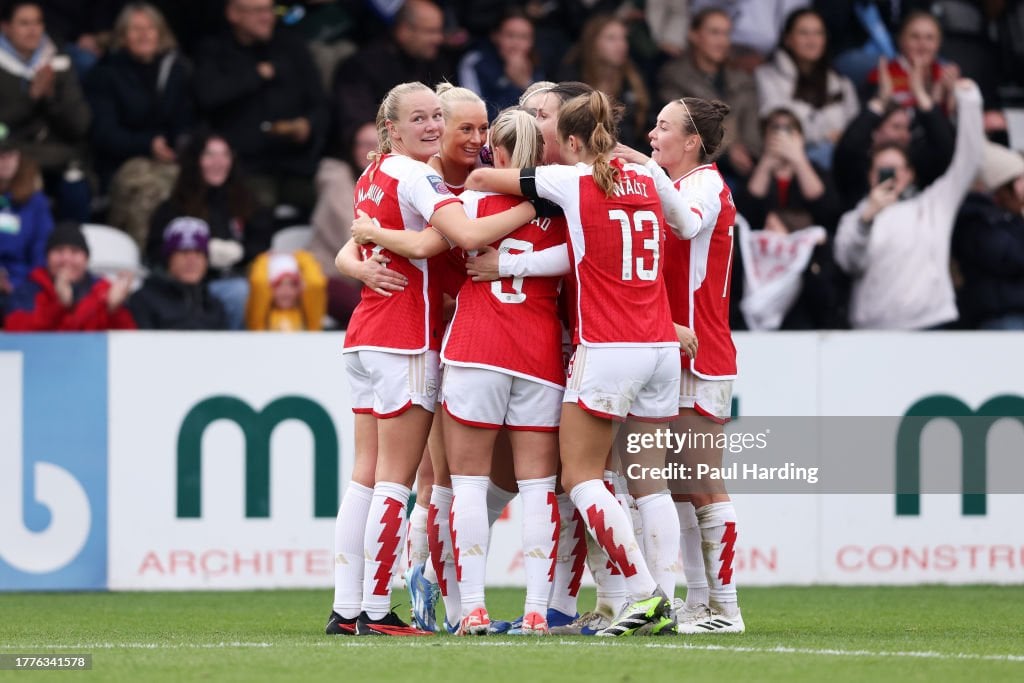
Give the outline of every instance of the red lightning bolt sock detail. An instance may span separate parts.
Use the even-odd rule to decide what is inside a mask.
[[[587,517],[588,525],[599,545],[604,549],[613,565],[619,569],[625,578],[631,577],[637,573],[637,567],[628,561],[627,551],[623,545],[615,543],[613,529],[606,525],[604,510],[599,510],[596,505],[592,505],[587,508]]]
[[[399,501],[392,498],[385,498],[383,502],[385,508],[380,521],[383,528],[377,540],[382,543],[375,559],[379,564],[374,576],[376,583],[373,591],[374,595],[388,595],[392,578],[392,573],[397,557],[398,550],[401,540],[401,526],[404,518],[405,506]]]
[[[438,509],[435,505],[431,504],[428,509],[427,531],[428,537],[428,544],[430,555],[430,560],[436,574],[440,591],[443,596],[448,596],[448,587],[443,570],[444,566],[443,559],[443,546],[440,536],[440,526],[437,521],[438,513]]]
[[[736,522],[725,522],[725,530],[722,537],[722,550],[719,559],[721,563],[718,576],[724,586],[731,583],[733,571],[732,565],[734,557],[734,548],[737,537],[735,528]]]

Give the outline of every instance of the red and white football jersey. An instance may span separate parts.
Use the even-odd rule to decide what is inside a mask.
[[[522,377],[560,388],[566,384],[561,342],[562,329],[558,314],[557,301],[561,277],[503,277],[491,282],[477,282],[467,279],[459,292],[455,313],[445,338],[441,359],[447,364],[490,369]],[[490,245],[496,250],[513,254],[538,251],[564,243],[566,239],[565,218],[537,218]],[[493,215],[518,205],[523,198],[505,195],[467,191],[460,196],[470,217]]]
[[[615,191],[610,198],[594,183],[591,166],[584,164],[572,166],[544,166],[536,168],[536,186],[538,195],[561,206],[565,214],[570,238],[570,253],[575,281],[574,343],[589,346],[678,346],[662,275],[665,234],[669,232],[652,175],[642,166],[615,160],[611,163],[619,168],[619,180]]]
[[[668,235],[665,268],[665,280],[674,321],[691,328],[698,338],[699,348],[695,362],[683,355],[683,366],[698,376],[707,379],[730,379],[736,376],[736,352],[731,335],[729,316],[734,234],[736,211],[731,193],[715,164],[707,164],[696,168],[674,182],[675,186],[693,201],[693,210],[701,216],[701,230],[692,240],[682,241],[675,234]]]
[[[427,259],[408,259],[371,244],[361,246],[365,259],[375,253],[383,253],[391,260],[386,266],[406,276],[409,282],[403,291],[385,297],[364,286],[361,293],[361,301],[353,312],[345,338],[345,351],[376,350],[412,354],[441,349],[441,322],[440,287],[430,279]],[[422,231],[433,213],[445,205],[460,201],[448,189],[441,177],[426,164],[402,155],[385,155],[379,164],[371,164],[358,180],[355,189],[355,206],[377,220],[382,228]]]

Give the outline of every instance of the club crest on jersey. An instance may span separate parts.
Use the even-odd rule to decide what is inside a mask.
[[[426,178],[435,191],[439,194],[451,194],[450,190],[441,177],[435,175],[431,175]]]

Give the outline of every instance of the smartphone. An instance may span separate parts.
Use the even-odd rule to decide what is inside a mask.
[[[892,179],[895,177],[895,169],[892,167],[881,167],[878,171],[878,183],[880,184]]]

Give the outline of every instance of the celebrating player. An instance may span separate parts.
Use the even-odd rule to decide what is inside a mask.
[[[660,111],[655,128],[649,133],[654,161],[666,169],[679,191],[692,199],[700,221],[700,232],[688,243],[669,235],[666,251],[665,278],[674,323],[689,327],[700,340],[699,354],[681,357],[680,417],[673,425],[676,431],[720,435],[731,413],[732,382],[736,375],[736,356],[729,325],[729,302],[735,209],[730,191],[714,163],[723,139],[723,120],[730,110],[725,103],[685,97],[670,103]],[[682,552],[687,585],[687,601],[674,604],[679,633],[742,633],[745,627],[738,606],[732,565],[736,535],[736,514],[722,481],[713,479],[687,495],[675,495],[680,522]],[[682,454],[684,463],[694,468],[698,463],[720,468],[723,450],[716,448],[690,448]],[[621,146],[618,152],[631,162],[644,163],[648,158]],[[700,443],[721,443],[715,438]]]
[[[345,341],[346,365],[351,384],[355,412],[372,414],[377,420],[378,448],[374,490],[368,512],[364,540],[365,559],[361,611],[354,624],[357,635],[421,635],[428,632],[405,625],[390,608],[390,587],[406,530],[405,509],[413,480],[424,450],[436,399],[440,340],[439,291],[424,260],[391,255],[389,267],[407,277],[409,286],[389,297],[365,287],[360,304],[354,311]],[[356,209],[386,225],[412,231],[424,231],[428,222],[452,235],[479,235],[484,244],[530,220],[535,213],[527,203],[501,214],[471,221],[443,181],[425,162],[438,151],[444,123],[440,102],[434,92],[421,83],[406,83],[394,87],[382,102],[376,117],[381,153],[366,170],[356,184]],[[383,252],[383,248],[365,246],[364,257]]]
[[[669,184],[661,169],[608,161],[615,144],[611,105],[600,91],[574,98],[560,108],[557,131],[562,160],[576,165],[519,169],[478,169],[468,178],[466,187],[546,199],[562,206],[568,223],[575,289],[574,353],[562,409],[559,443],[562,467],[562,482],[593,535],[622,574],[633,601],[601,635],[623,635],[643,631],[661,633],[673,627],[669,601],[650,574],[633,533],[631,522],[602,480],[604,462],[614,438],[614,422],[631,415],[665,425],[678,414],[679,346],[661,276],[664,217],[686,238],[696,233],[700,223],[680,196],[668,190],[664,214],[655,183]],[[663,452],[646,454],[654,466],[665,463]]]

